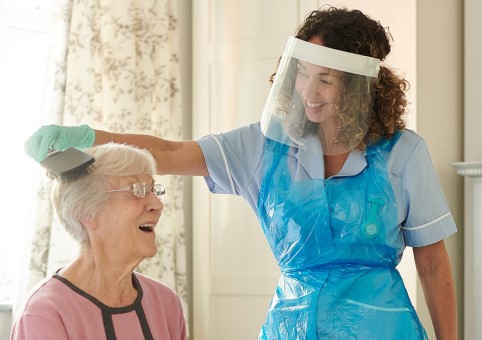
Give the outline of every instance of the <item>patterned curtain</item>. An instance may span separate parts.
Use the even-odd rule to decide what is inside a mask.
[[[149,134],[171,139],[182,139],[182,124],[181,102],[177,40],[177,20],[174,0],[56,0],[51,31],[51,42],[45,101],[43,122],[67,125],[87,124],[94,128],[120,132]],[[182,178],[177,176],[163,176],[157,180],[166,187],[165,206],[157,230],[158,253],[154,258],[143,261],[137,271],[166,283],[178,292],[183,302],[187,320],[187,289],[185,235],[182,206],[183,194]],[[27,291],[37,282],[68,263],[75,255],[75,244],[53,217],[49,196],[51,182],[43,178],[38,194],[36,226],[32,244]]]

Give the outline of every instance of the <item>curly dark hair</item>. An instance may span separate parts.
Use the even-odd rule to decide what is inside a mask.
[[[389,39],[392,35],[381,24],[358,10],[349,10],[345,8],[336,8],[331,6],[310,12],[306,17],[302,25],[297,29],[296,38],[307,41],[314,37],[320,38],[324,46],[331,48],[375,58],[383,61],[389,53],[391,48]],[[375,143],[382,138],[390,139],[396,131],[404,129],[406,125],[403,116],[406,111],[407,102],[406,93],[409,87],[408,81],[396,74],[385,65],[381,65],[378,77],[375,83],[375,94],[373,111],[366,136],[363,141],[358,147],[363,150],[365,146]],[[272,85],[276,72],[269,78]]]

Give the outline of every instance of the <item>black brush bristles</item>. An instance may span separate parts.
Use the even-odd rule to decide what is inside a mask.
[[[94,158],[88,154],[75,148],[70,148],[63,151],[56,151],[49,154],[45,160],[39,163],[47,170],[47,176],[52,179],[62,182],[72,182],[90,173],[92,163],[94,162]]]

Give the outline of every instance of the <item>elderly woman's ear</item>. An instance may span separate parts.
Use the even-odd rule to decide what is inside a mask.
[[[87,231],[88,230],[94,230],[98,228],[98,224],[96,223],[95,222],[95,218],[91,217],[86,217],[81,219],[81,223],[83,224]]]

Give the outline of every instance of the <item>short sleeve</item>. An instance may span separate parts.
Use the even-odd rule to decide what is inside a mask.
[[[243,195],[249,184],[252,180],[256,170],[259,166],[265,139],[260,130],[259,123],[256,123],[224,133],[205,136],[196,141],[200,146],[204,156],[210,177],[205,178],[211,192],[225,194]]]
[[[402,225],[402,229],[406,244],[413,247],[418,247],[432,244],[441,240],[456,232],[457,229],[434,169],[428,149],[424,140],[420,137],[409,155],[402,175],[402,196],[405,205],[407,216]]]
[[[10,337],[11,340],[29,340],[68,339],[68,336],[63,328],[50,320],[40,316],[27,314],[20,317],[16,322],[13,327]]]

